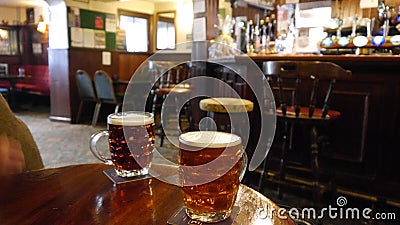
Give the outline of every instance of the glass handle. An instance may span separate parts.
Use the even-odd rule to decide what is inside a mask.
[[[103,162],[108,165],[112,165],[113,164],[111,159],[106,158],[98,151],[96,146],[99,139],[104,136],[108,136],[109,135],[108,131],[99,131],[91,136],[90,141],[90,149],[94,156]]]
[[[239,179],[241,182],[245,174],[247,168],[248,158],[246,152],[243,152],[242,159],[241,158],[242,162],[240,173]]]

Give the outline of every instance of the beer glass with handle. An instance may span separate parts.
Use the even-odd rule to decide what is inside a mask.
[[[113,165],[118,176],[123,177],[130,177],[143,175],[147,175],[149,170],[150,164],[152,160],[154,148],[154,118],[153,114],[147,112],[129,111],[127,112],[116,113],[110,114],[107,118],[107,131],[101,131],[91,136],[90,148],[94,156],[106,164]],[[96,145],[99,139],[104,136],[108,136],[109,149],[111,154],[111,158],[107,158],[98,151]]]

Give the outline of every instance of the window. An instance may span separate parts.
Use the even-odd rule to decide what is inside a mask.
[[[150,27],[151,15],[144,14],[140,13],[119,10],[119,25],[120,29],[125,31],[126,39],[126,48],[128,52],[148,52],[151,50]]]
[[[0,55],[17,55],[19,54],[18,43],[18,32],[17,30],[5,29],[0,29]]]
[[[172,22],[167,21],[163,21],[162,22],[161,17],[157,24],[157,49],[174,49],[175,47],[175,28],[173,20],[172,21]]]
[[[8,74],[8,64],[0,63],[0,76],[4,76]]]

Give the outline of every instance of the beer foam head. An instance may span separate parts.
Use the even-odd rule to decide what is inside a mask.
[[[118,113],[109,115],[107,120],[108,124],[118,125],[131,126],[138,126],[150,124],[154,123],[154,118],[152,114],[143,112],[124,112],[122,113]]]
[[[179,137],[179,141],[184,144],[187,145],[195,147],[220,148],[234,146],[241,144],[241,138],[238,136],[234,134],[214,131],[195,131],[193,132],[188,132],[180,135]]]

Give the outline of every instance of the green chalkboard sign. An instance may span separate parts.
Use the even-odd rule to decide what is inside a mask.
[[[80,16],[81,24],[81,28],[96,29],[101,30],[105,30],[105,26],[106,14],[104,13],[80,9]]]
[[[115,14],[111,14],[72,7],[68,7],[68,16],[69,34],[70,46],[73,47],[92,48],[99,49],[112,50],[116,50],[116,18]]]

